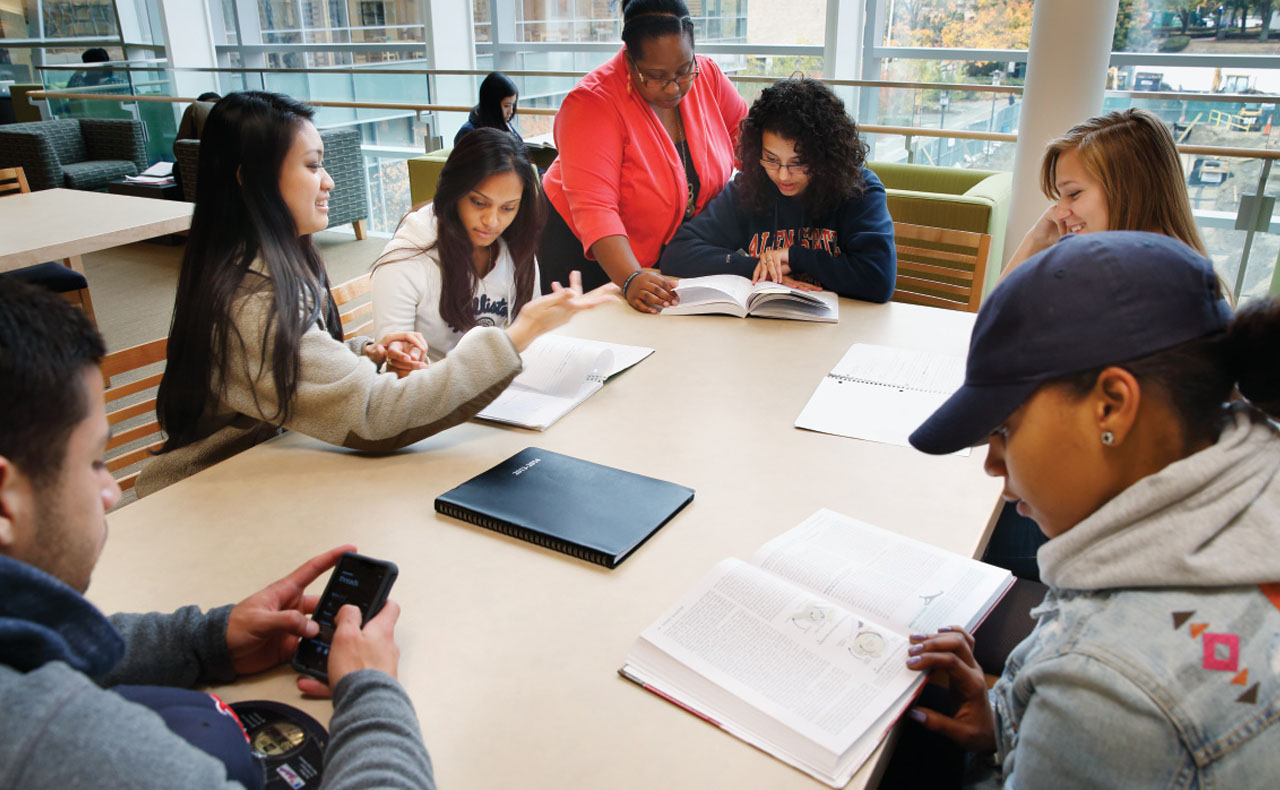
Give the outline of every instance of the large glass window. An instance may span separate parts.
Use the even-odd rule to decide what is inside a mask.
[[[119,32],[112,0],[7,0],[0,3],[0,80],[27,83],[42,82],[35,66],[80,63],[86,50],[97,47],[104,48],[110,61],[123,59],[123,52],[119,45]],[[29,46],[3,47],[3,39],[82,39],[73,45],[63,47]],[[73,72],[63,72],[45,84],[63,86],[71,77]]]

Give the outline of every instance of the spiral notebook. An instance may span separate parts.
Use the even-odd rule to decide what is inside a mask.
[[[530,447],[435,499],[436,512],[610,568],[616,567],[694,498],[691,488],[541,449]]]
[[[908,447],[908,436],[962,385],[964,379],[965,357],[867,344],[854,344],[821,382],[795,422],[796,427],[831,434]],[[966,448],[957,454],[968,456],[971,452]]]

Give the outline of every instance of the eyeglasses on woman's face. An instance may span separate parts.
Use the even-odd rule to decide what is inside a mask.
[[[684,88],[692,84],[700,73],[695,61],[689,63],[684,67],[690,69],[686,72],[678,73],[672,78],[649,77],[634,60],[630,63],[635,70],[639,81],[645,88],[656,90],[664,90],[673,85]]]
[[[793,175],[803,176],[809,174],[809,165],[802,163],[783,164],[780,162],[766,158],[761,158],[760,163],[765,170],[771,173],[777,173],[784,169]]]

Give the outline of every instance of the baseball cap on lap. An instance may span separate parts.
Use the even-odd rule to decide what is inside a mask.
[[[1061,376],[1134,360],[1225,329],[1233,316],[1209,261],[1179,240],[1164,235],[1132,231],[1113,231],[1066,237],[1016,268],[989,296],[979,310],[970,341],[964,384],[910,436],[910,444],[928,454],[946,454],[981,443],[1044,383]]]

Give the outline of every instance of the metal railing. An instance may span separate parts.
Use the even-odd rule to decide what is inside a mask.
[[[1180,154],[1203,157],[1259,160],[1262,166],[1253,194],[1242,195],[1236,213],[1196,210],[1197,220],[1204,226],[1245,231],[1235,283],[1237,293],[1241,292],[1256,233],[1280,234],[1280,223],[1271,216],[1275,200],[1264,195],[1274,160],[1280,159],[1280,149],[1179,144]],[[114,70],[132,72],[174,71],[241,74],[402,75],[429,77],[477,77],[489,73],[483,69],[370,68],[345,66],[321,69],[256,67],[168,69],[158,65],[118,65]],[[1004,144],[1017,142],[1017,133],[893,124],[860,124],[859,129],[868,134],[904,137],[908,161],[914,161],[913,139],[920,138],[980,141]],[[851,80],[829,79],[823,81],[832,86],[855,88],[875,88],[1014,96],[1022,94],[1022,86],[883,80]],[[1156,101],[1262,105],[1280,109],[1280,96],[1264,94],[1207,94],[1170,91],[1108,91],[1107,96]],[[427,102],[308,99],[316,107],[403,112],[421,120],[423,113],[469,113],[471,106]],[[28,94],[34,99],[77,99],[119,102],[190,103],[195,98],[133,93],[103,95],[81,89],[76,91],[45,90]],[[587,72],[572,70],[521,70],[506,72],[513,77],[579,78]],[[731,74],[728,79],[739,84],[772,83],[777,76]],[[558,109],[524,106],[520,113],[529,116],[554,116]],[[37,67],[44,71],[82,71],[82,64]],[[1280,292],[1280,266],[1270,286],[1273,292]]]

